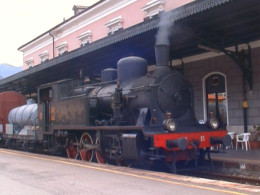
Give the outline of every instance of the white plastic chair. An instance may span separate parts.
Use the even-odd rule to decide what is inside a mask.
[[[232,141],[235,137],[235,132],[229,132],[226,134],[230,135],[231,139],[231,148],[233,148],[233,142]]]
[[[243,134],[236,135],[236,149],[237,151],[238,143],[241,143],[242,147],[242,149],[244,149],[244,145],[245,143],[246,152],[249,148],[250,151],[249,135],[250,137],[251,133],[241,133]]]

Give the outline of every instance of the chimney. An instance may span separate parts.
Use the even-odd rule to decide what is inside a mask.
[[[165,44],[156,44],[155,47],[155,53],[157,68],[164,67],[169,67],[169,45]]]
[[[89,7],[87,6],[74,5],[72,9],[74,11],[74,15],[76,15],[85,10]]]

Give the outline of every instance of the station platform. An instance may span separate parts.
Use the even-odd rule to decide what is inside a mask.
[[[230,149],[225,149],[224,151],[221,149],[219,149],[219,151],[215,153],[211,153],[211,157],[213,161],[218,161],[238,163],[243,163],[247,164],[258,165],[260,166],[260,148],[256,149],[252,149],[247,151],[240,148],[237,149],[237,150],[234,148],[228,148]]]
[[[240,148],[239,147],[237,151],[235,148],[231,148],[224,150],[220,149],[219,153],[211,153],[211,164],[221,175],[222,173],[225,175],[234,176],[238,178],[246,178],[249,180],[259,184],[260,182],[260,148],[256,149],[252,149],[247,151]]]
[[[59,157],[19,151],[4,149],[0,149],[0,164],[2,165],[0,171],[0,180],[1,194],[90,194],[123,194],[128,195],[137,194],[148,195],[163,194],[167,195],[176,194],[201,194],[219,195],[234,194],[259,194],[260,188],[256,186],[220,181],[209,179],[178,175],[174,174],[137,169],[125,167],[94,163]]]

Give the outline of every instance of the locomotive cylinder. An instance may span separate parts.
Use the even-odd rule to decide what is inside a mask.
[[[38,125],[37,110],[37,104],[28,104],[30,105],[25,105],[18,107],[15,108],[10,111],[8,116],[8,120],[10,124],[12,124],[16,125],[20,127],[23,127],[27,125],[32,126]]]

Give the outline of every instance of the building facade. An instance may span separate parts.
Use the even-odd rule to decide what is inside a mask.
[[[107,0],[102,0],[90,7],[76,6],[73,7],[75,15],[62,23],[56,26],[29,42],[18,48],[19,51],[23,52],[24,59],[23,60],[23,68],[24,70],[36,65],[40,64],[45,61],[74,50],[87,44],[94,42],[112,34],[140,23],[145,20],[153,18],[161,12],[171,10],[193,1],[195,0],[184,0],[180,1],[176,0],[172,1],[160,0],[115,0],[111,1]]]

